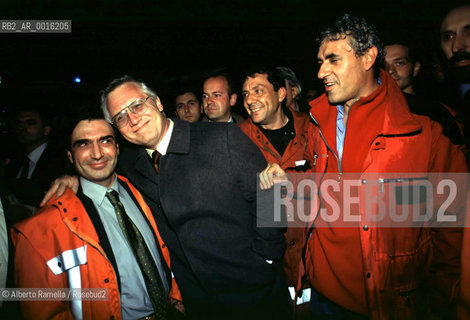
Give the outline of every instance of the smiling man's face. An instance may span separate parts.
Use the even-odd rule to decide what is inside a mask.
[[[165,133],[168,127],[168,121],[162,113],[163,107],[158,97],[149,99],[150,106],[143,114],[135,114],[128,111],[129,120],[127,124],[119,128],[120,132],[127,141],[146,148],[155,149]],[[145,99],[147,96],[136,83],[128,82],[121,85],[109,93],[107,101],[107,108],[112,118],[115,115],[138,99]]]
[[[67,152],[69,160],[74,166],[78,174],[82,177],[92,182],[108,187],[113,184],[114,174],[114,170],[116,166],[119,150],[115,139],[114,132],[110,124],[105,121],[106,120],[82,120],[76,125],[72,133],[71,140],[71,150]]]
[[[364,66],[364,57],[360,57],[356,56],[348,41],[347,37],[334,41],[324,40],[321,44],[317,57],[320,68],[318,72],[318,78],[323,81],[330,104],[349,104],[358,99],[367,95],[366,78],[366,70]]]

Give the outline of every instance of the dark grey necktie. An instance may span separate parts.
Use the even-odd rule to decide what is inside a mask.
[[[26,154],[23,160],[22,167],[22,171],[20,177],[20,179],[28,179],[29,170],[30,166],[29,167],[30,161],[30,160],[28,156]]]
[[[106,192],[106,196],[113,206],[120,226],[129,244],[133,251],[137,261],[141,269],[143,275],[147,290],[155,310],[155,315],[157,319],[168,319],[169,302],[165,296],[165,291],[158,269],[152,256],[139,230],[128,216],[125,211],[123,204],[119,201],[119,194],[114,190]]]

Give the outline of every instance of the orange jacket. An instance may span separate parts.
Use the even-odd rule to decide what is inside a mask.
[[[239,125],[242,130],[259,148],[268,162],[273,163],[278,163],[284,170],[291,169],[296,167],[296,161],[301,161],[305,159],[304,155],[308,142],[308,129],[311,124],[311,121],[308,115],[289,110],[292,114],[294,122],[295,137],[289,143],[284,153],[281,157],[276,149],[272,145],[257,125],[252,122],[251,118],[249,118]],[[298,281],[299,271],[298,271],[301,258],[302,250],[305,240],[305,229],[297,223],[290,223],[285,234],[287,247],[284,256],[283,264],[287,282],[289,286],[295,287]],[[288,220],[293,217],[288,214]]]
[[[79,263],[81,288],[108,288],[109,300],[105,301],[89,301],[83,300],[81,308],[83,319],[122,319],[118,284],[114,270],[99,242],[98,236],[92,223],[80,200],[71,190],[67,189],[64,195],[57,199],[50,200],[47,206],[34,216],[13,226],[11,232],[13,243],[16,249],[14,264],[14,276],[17,287],[22,288],[69,288],[68,272],[63,272],[56,275],[47,264],[48,261],[68,250],[80,250],[86,245],[86,261]],[[71,303],[67,301],[21,301],[22,317],[30,319],[73,319]],[[170,268],[170,258],[168,249],[160,236],[154,219],[150,210],[145,203],[142,196],[125,178],[117,176],[127,184],[138,202],[156,235],[165,261]],[[182,301],[179,290],[174,279],[172,279],[170,294],[171,299]]]
[[[259,128],[259,127],[252,122],[251,118],[249,118],[240,124],[239,126],[244,133],[256,144],[268,162],[273,163],[277,163],[284,169],[296,167],[296,161],[305,160],[304,155],[308,142],[308,129],[311,122],[308,115],[289,110],[292,114],[294,121],[295,137],[291,140],[281,158],[279,154]]]
[[[336,148],[336,106],[329,104],[326,94],[311,102],[311,116],[319,127],[311,132],[320,134],[311,137],[307,157],[315,163],[313,170],[323,177],[323,173],[331,174],[340,183],[346,173],[358,173],[359,181],[369,181],[371,175],[376,175],[378,183],[381,176],[388,173],[413,173],[418,177],[434,172],[466,172],[465,160],[459,148],[442,135],[440,126],[426,117],[411,114],[404,98],[392,79],[382,70],[380,77],[383,83],[371,95],[360,99],[349,110],[342,161],[338,160]],[[459,265],[462,234],[461,229],[450,228],[432,229],[428,227],[400,228],[385,228],[370,223],[366,225],[362,223],[358,231],[358,236],[361,255],[358,260],[363,263],[355,270],[362,270],[366,305],[370,319],[395,319],[416,318],[420,308],[426,305],[421,299],[423,292],[428,293],[432,306],[443,307],[454,301],[458,293]],[[346,295],[324,277],[332,266],[327,263],[329,255],[342,255],[342,248],[336,245],[334,238],[327,239],[323,234],[328,235],[342,232],[341,228],[333,230],[327,226],[322,230],[317,216],[315,224],[316,228],[311,227],[308,237],[306,255],[306,269],[314,288],[329,299],[343,306],[349,302],[338,298]],[[362,221],[367,221],[362,202],[357,206]],[[461,206],[454,214],[463,215]],[[389,187],[385,180],[384,189]],[[329,213],[332,208],[326,204]],[[335,266],[337,271],[343,267]],[[425,282],[431,287],[424,287]]]

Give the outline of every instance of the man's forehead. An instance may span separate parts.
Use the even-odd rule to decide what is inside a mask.
[[[204,85],[204,90],[209,89],[215,87],[226,89],[228,89],[228,82],[226,78],[222,76],[219,76],[215,77],[211,77],[205,80]]]
[[[395,59],[400,58],[408,58],[409,54],[408,47],[405,46],[400,44],[392,44],[394,45],[389,45],[385,46],[385,51],[386,55],[385,58]]]
[[[40,118],[40,116],[38,112],[34,111],[26,111],[19,113],[17,117],[15,117],[19,120],[23,120],[32,119],[39,120]]]
[[[75,127],[73,131],[72,140],[85,139],[98,139],[105,136],[110,136],[110,135],[114,137],[114,132],[110,124],[106,121],[102,119],[96,119],[92,120],[83,120],[78,123]]]
[[[243,88],[246,88],[246,86],[250,85],[250,87],[263,86],[272,86],[270,82],[269,82],[267,78],[267,74],[263,74],[257,73],[253,75],[255,76],[254,77],[250,77],[250,76],[246,78],[243,84]]]
[[[332,54],[337,55],[339,55],[344,52],[348,52],[352,51],[352,49],[350,45],[348,39],[350,37],[344,37],[346,38],[341,38],[337,40],[333,40],[325,39],[321,42],[320,48],[319,48],[317,57],[319,58],[321,57],[325,57]]]
[[[189,100],[197,100],[196,95],[194,93],[190,92],[186,92],[186,93],[180,95],[176,97],[176,100],[177,102]]]
[[[108,94],[108,99],[117,99],[122,106],[126,106],[131,103],[137,99],[142,98],[146,96],[138,84],[133,82],[127,82],[117,87],[112,91]]]
[[[441,28],[441,32],[449,31],[453,31],[457,28],[462,25],[469,25],[470,23],[470,5],[460,7],[453,10],[446,16],[442,23]]]

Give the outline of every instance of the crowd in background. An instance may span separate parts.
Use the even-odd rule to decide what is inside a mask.
[[[352,33],[359,44],[361,40],[354,32],[361,28],[376,38],[376,31],[364,21],[346,15],[343,20],[320,36],[317,46],[318,73],[303,82],[289,66],[269,66],[259,65],[241,70],[223,67],[205,72],[198,77],[184,77],[172,82],[172,91],[156,92],[154,108],[162,108],[165,117],[193,123],[208,122],[234,122],[259,149],[268,163],[279,165],[269,168],[278,172],[323,170],[331,174],[334,163],[350,172],[362,172],[361,164],[366,161],[366,147],[360,141],[374,141],[378,149],[385,139],[402,134],[386,128],[374,128],[384,116],[372,108],[369,114],[362,115],[364,120],[362,130],[354,131],[360,124],[349,112],[361,96],[337,97],[336,89],[348,85],[360,92],[373,93],[380,86],[385,87],[386,115],[399,130],[407,130],[403,136],[421,135],[418,141],[408,142],[417,146],[429,144],[433,147],[406,151],[406,158],[416,166],[393,166],[391,159],[381,160],[375,169],[387,172],[405,170],[423,172],[442,170],[466,172],[465,160],[470,163],[469,145],[470,53],[470,8],[466,5],[450,13],[442,23],[440,40],[443,52],[423,53],[418,50],[424,46],[412,42],[404,35],[386,35],[369,41],[370,48],[354,47],[354,59],[371,56],[372,63],[362,62],[367,70],[339,70],[335,54],[344,48],[329,48],[330,44],[342,43]],[[74,102],[74,106],[64,114],[57,114],[40,104],[36,106],[22,106],[1,115],[3,121],[0,160],[0,195],[7,226],[11,226],[36,214],[44,197],[54,180],[64,175],[77,175],[70,151],[70,136],[75,128],[72,115],[78,115],[93,107],[99,108],[99,101],[87,98]],[[303,229],[287,229],[285,236],[287,247],[283,264],[288,287],[294,288],[293,301],[307,288],[315,288],[312,299],[321,304],[318,314],[311,310],[303,314],[301,302],[297,308],[296,317],[328,319],[333,315],[345,319],[385,318],[402,307],[399,303],[417,308],[403,315],[410,318],[420,317],[420,312],[429,312],[415,305],[423,302],[410,297],[414,288],[397,293],[405,301],[389,300],[369,285],[358,286],[358,272],[374,279],[374,273],[388,275],[382,270],[366,270],[370,265],[358,261],[357,255],[365,248],[362,236],[351,233],[339,237],[339,242],[362,243],[362,248],[347,243],[341,250],[349,250],[349,256],[331,258],[328,253],[318,253],[318,247],[335,248],[336,244],[329,240],[333,234],[322,233],[310,225]],[[110,115],[117,141],[121,146],[140,144],[130,139],[122,129],[148,102],[144,102]],[[454,316],[457,294],[454,283],[436,289],[450,306],[436,305],[436,317]],[[437,241],[446,242],[449,256],[453,250],[460,251],[462,233],[457,240],[445,231]],[[408,127],[411,118],[420,124],[418,135]],[[358,271],[345,267],[350,256],[352,266],[356,263],[365,269]],[[357,142],[354,151],[347,143],[345,132]],[[470,291],[468,279],[463,279],[463,298]],[[109,96],[125,83],[141,83],[127,80],[108,91]],[[424,234],[405,234],[400,236],[421,240]],[[325,271],[324,261],[342,266]],[[299,268],[306,268],[303,273],[311,279],[299,281]],[[15,287],[11,270],[5,287]],[[336,106],[333,121],[326,106]],[[425,154],[430,158],[421,165],[420,157]],[[341,162],[343,153],[354,160]],[[325,287],[321,277],[329,280],[331,287]],[[347,274],[348,284],[336,272]],[[327,130],[332,122],[338,125],[333,131]],[[104,100],[104,110],[111,108],[109,101]],[[459,279],[459,272],[453,269],[449,272]],[[179,285],[185,299],[187,287]],[[8,250],[12,256],[13,250],[10,239]],[[319,267],[315,270],[315,259],[320,259]],[[393,236],[387,235],[382,238],[389,242]],[[446,57],[441,61],[430,57],[442,56]],[[375,297],[376,306],[371,305],[371,296]],[[369,226],[361,226],[362,231],[368,231]],[[192,313],[201,318],[200,310]],[[331,298],[339,291],[338,300]],[[389,284],[382,284],[385,292]],[[335,148],[328,147],[333,140]],[[464,239],[464,254],[467,253]],[[295,161],[305,159],[306,163]]]

